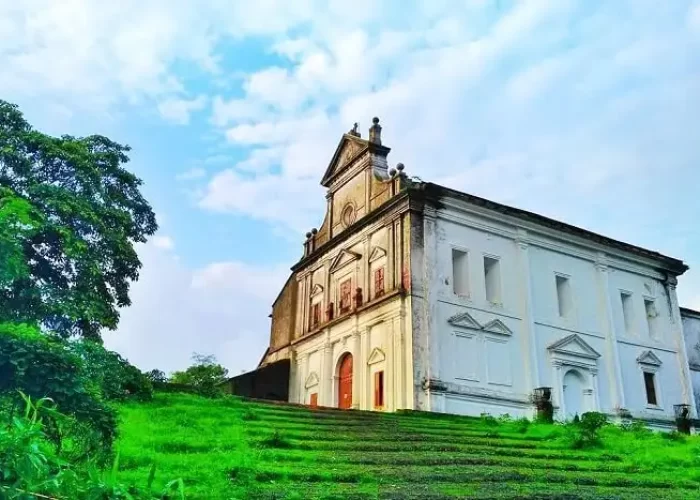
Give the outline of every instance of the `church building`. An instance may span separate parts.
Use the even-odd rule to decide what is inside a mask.
[[[566,419],[590,410],[634,417],[660,427],[672,425],[675,404],[695,405],[680,309],[676,297],[677,278],[688,269],[682,261],[529,212],[428,182],[410,179],[401,163],[390,169],[387,158],[391,149],[382,143],[380,121],[375,117],[366,140],[355,128],[343,135],[321,180],[328,201],[322,225],[307,232],[302,255],[274,303],[269,346],[260,362],[260,369],[284,360],[288,367],[288,400],[293,403],[353,409],[389,411],[408,409],[475,415],[533,416],[532,394],[539,388],[550,388],[557,418]]]

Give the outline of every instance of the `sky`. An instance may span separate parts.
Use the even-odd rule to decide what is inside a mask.
[[[132,147],[128,167],[144,180],[143,192],[155,210],[161,228],[138,252],[143,264],[139,281],[132,286],[132,307],[122,310],[118,331],[105,333],[105,343],[143,369],[181,370],[189,365],[192,353],[212,354],[234,374],[255,368],[268,344],[271,304],[301,253],[305,233],[322,222],[326,202],[319,182],[341,136],[357,121],[365,138],[373,116],[381,117],[383,143],[391,147],[390,164],[405,163],[407,174],[561,220],[684,260],[692,269],[679,279],[678,294],[682,306],[700,308],[700,270],[698,118],[700,107],[700,0],[533,1],[481,0],[382,1],[290,0],[123,0],[114,3],[94,0],[0,0],[0,98],[18,104],[34,127],[56,136],[101,134]]]

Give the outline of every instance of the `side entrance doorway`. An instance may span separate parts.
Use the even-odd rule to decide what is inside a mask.
[[[338,376],[338,407],[341,409],[350,409],[352,406],[352,389],[353,359],[351,354],[347,352],[341,359],[339,363]]]

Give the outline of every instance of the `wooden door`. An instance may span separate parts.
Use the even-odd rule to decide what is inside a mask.
[[[338,407],[341,409],[350,409],[352,406],[352,384],[353,362],[352,355],[346,354],[342,359],[340,364],[339,371],[338,398]]]
[[[310,405],[312,408],[316,408],[318,405],[318,393],[312,393],[310,396]]]

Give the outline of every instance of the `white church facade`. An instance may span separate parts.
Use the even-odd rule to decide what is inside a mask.
[[[390,149],[381,144],[381,129],[376,118],[366,140],[355,129],[343,136],[321,182],[327,189],[327,211],[321,227],[308,232],[303,254],[273,306],[270,344],[261,362],[262,367],[284,359],[289,361],[289,401],[302,404],[387,411],[410,409],[472,415],[489,414],[533,417],[532,395],[536,388],[550,387],[556,416],[563,420],[590,410],[639,418],[661,427],[672,425],[675,405],[686,404],[696,410],[681,316],[675,289],[678,277],[688,269],[682,261],[534,214],[430,183],[409,180],[401,164],[390,170],[386,159]]]

